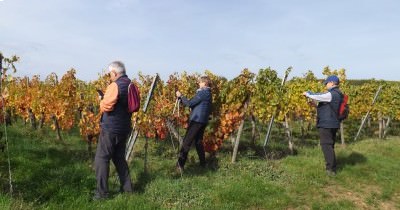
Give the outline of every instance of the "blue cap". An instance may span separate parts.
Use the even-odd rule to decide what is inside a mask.
[[[323,84],[325,85],[330,82],[333,82],[337,84],[338,85],[340,81],[338,77],[335,75],[330,75],[332,76],[328,76],[324,82]]]

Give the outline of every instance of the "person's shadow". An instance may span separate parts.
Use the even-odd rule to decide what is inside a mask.
[[[365,156],[360,153],[356,152],[352,152],[350,155],[346,156],[338,156],[337,159],[338,166],[338,170],[341,170],[347,165],[353,166],[359,164],[365,163],[367,160],[367,158]]]
[[[151,173],[144,172],[142,172],[138,175],[137,180],[134,184],[133,182],[133,191],[139,193],[139,194],[143,194],[145,191],[147,185],[155,179],[155,176],[150,174]]]

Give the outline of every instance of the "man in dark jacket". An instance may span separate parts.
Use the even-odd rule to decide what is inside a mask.
[[[177,170],[182,171],[184,167],[191,146],[194,142],[196,147],[197,153],[199,157],[200,164],[203,168],[206,164],[204,148],[202,142],[203,137],[205,129],[208,123],[209,116],[211,111],[212,100],[212,96],[210,86],[210,81],[207,76],[203,76],[198,80],[199,88],[196,94],[193,98],[189,100],[178,91],[176,93],[177,97],[180,98],[182,103],[186,106],[190,107],[192,111],[191,112],[189,120],[189,125],[186,132],[183,142],[182,148],[180,150],[179,156],[177,164]]]
[[[93,200],[106,199],[108,196],[109,161],[112,160],[116,168],[120,181],[120,191],[130,193],[132,192],[132,185],[128,166],[125,157],[126,140],[131,129],[131,118],[132,114],[128,112],[128,87],[131,81],[126,75],[125,67],[123,63],[119,61],[115,61],[109,65],[109,72],[112,82],[107,88],[103,98],[100,102],[100,110],[102,113],[101,122],[101,131],[97,147],[95,158],[95,167],[97,184],[97,188]]]
[[[324,81],[327,91],[326,93],[313,93],[309,91],[303,93],[305,96],[318,102],[317,111],[317,127],[319,131],[320,140],[320,144],[323,152],[326,164],[326,171],[327,175],[332,176],[336,176],[336,158],[334,148],[337,130],[340,128],[340,120],[338,119],[338,115],[340,106],[343,96],[339,88],[339,78],[334,75],[330,76]]]

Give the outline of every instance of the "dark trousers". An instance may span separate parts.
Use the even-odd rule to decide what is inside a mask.
[[[338,129],[336,128],[319,128],[320,143],[322,151],[324,155],[326,166],[326,170],[328,170],[336,172],[336,158],[334,148],[335,144],[336,134]]]
[[[97,183],[97,193],[101,196],[108,196],[108,186],[109,168],[110,160],[112,160],[116,168],[119,178],[121,186],[120,188],[121,192],[132,192],[132,185],[129,173],[129,169],[127,163],[125,159],[125,153],[126,143],[128,135],[126,134],[116,134],[102,130],[100,134],[100,138],[97,147],[95,158],[95,167]]]
[[[205,157],[204,147],[203,146],[202,141],[205,129],[207,125],[207,124],[191,121],[187,129],[185,136],[183,140],[183,143],[179,153],[178,163],[181,168],[183,168],[187,159],[188,153],[192,144],[194,143],[196,147],[197,153],[199,157],[200,163],[200,165],[204,166],[206,162]]]

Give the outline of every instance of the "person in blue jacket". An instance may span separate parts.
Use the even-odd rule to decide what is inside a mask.
[[[317,109],[317,127],[319,132],[321,149],[324,155],[326,166],[326,171],[327,175],[332,176],[336,176],[336,168],[337,166],[335,152],[334,148],[337,130],[340,128],[340,121],[338,118],[338,114],[340,106],[342,99],[342,93],[339,88],[339,79],[336,75],[331,75],[326,78],[324,85],[326,86],[327,92],[323,93],[314,93],[310,91],[304,92],[303,95],[318,102]]]
[[[184,168],[185,163],[187,159],[188,153],[192,144],[194,143],[197,151],[201,166],[205,167],[206,163],[204,147],[203,146],[202,141],[205,129],[208,123],[210,112],[211,114],[212,98],[210,83],[210,79],[206,76],[201,76],[198,82],[199,86],[195,96],[189,100],[178,91],[177,90],[176,95],[180,100],[184,106],[190,107],[191,113],[189,119],[189,124],[180,150],[178,159],[176,167],[177,167],[177,171],[181,172]]]

